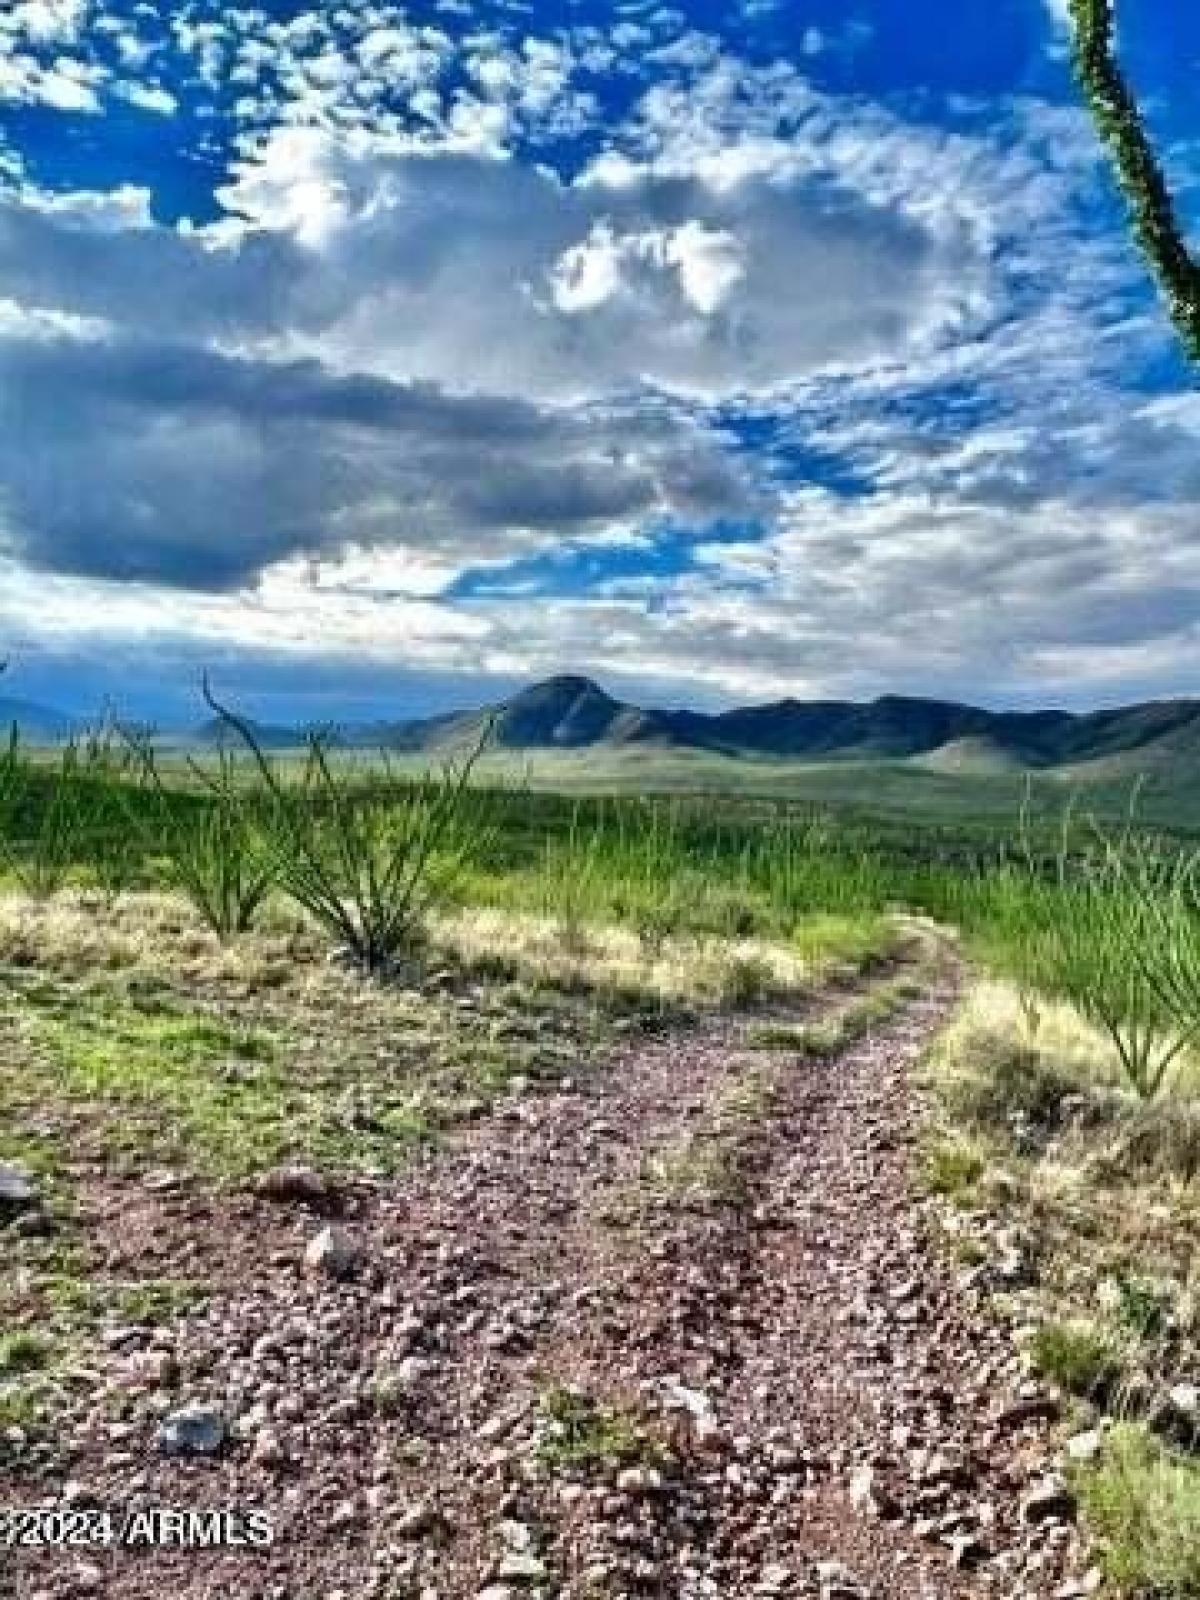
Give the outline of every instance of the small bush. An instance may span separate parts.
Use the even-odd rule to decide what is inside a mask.
[[[1040,1326],[1034,1339],[1032,1353],[1038,1371],[1068,1393],[1098,1401],[1111,1392],[1120,1377],[1122,1366],[1120,1348],[1112,1336],[1092,1323],[1080,1320],[1071,1322],[1050,1322]]]
[[[477,809],[469,806],[469,782],[491,732],[488,728],[464,761],[413,781],[399,774],[382,751],[371,773],[361,776],[338,768],[326,740],[314,733],[299,780],[289,781],[266,756],[250,724],[215,701],[206,682],[205,699],[224,725],[241,740],[261,783],[264,827],[280,885],[367,973],[388,973],[424,948],[427,916],[437,903],[447,901],[454,880],[469,853],[481,849]]]
[[[1189,1185],[1200,1176],[1200,1100],[1179,1098],[1164,1098],[1152,1103],[1141,1103],[1119,1125],[1109,1162],[1129,1173],[1176,1180]]]
[[[1143,1100],[1154,1100],[1200,1030],[1200,921],[1196,914],[1196,861],[1128,832],[1116,840],[1103,838],[1080,858],[1070,856],[1066,834],[1058,864],[1057,882],[1046,883],[1031,875],[1010,889],[1011,905],[1020,907],[1013,948],[1020,979],[1069,1002],[1110,1041],[1128,1086]]]
[[[86,818],[97,791],[88,781],[86,748],[74,742],[62,748],[56,766],[42,765],[21,754],[15,725],[10,735],[0,773],[0,842],[4,866],[30,897],[47,900],[69,883],[80,853]]]
[[[1054,1132],[1062,1123],[1064,1101],[1079,1090],[1079,1084],[1070,1071],[1041,1050],[1013,1040],[982,1036],[965,1042],[957,1071],[946,1078],[944,1093],[950,1112],[968,1123],[988,1131],[1010,1127],[1015,1118],[1044,1133]]]
[[[588,1396],[572,1389],[556,1386],[547,1390],[540,1398],[544,1432],[538,1449],[542,1460],[560,1469],[610,1469],[615,1466],[656,1460],[662,1453],[629,1415],[601,1405]]]
[[[0,1337],[0,1376],[10,1376],[42,1370],[49,1364],[52,1353],[52,1343],[43,1336],[31,1331],[19,1330]]]
[[[1112,1430],[1100,1459],[1077,1473],[1076,1487],[1085,1518],[1099,1540],[1105,1573],[1125,1595],[1158,1597],[1162,1600],[1196,1600],[1200,1595],[1200,1462],[1172,1452],[1139,1426],[1121,1425]]]
[[[261,801],[253,795],[235,755],[223,746],[208,766],[189,759],[189,768],[202,793],[194,798],[171,791],[161,777],[153,750],[147,744],[137,746],[144,788],[152,800],[151,844],[165,856],[169,884],[187,897],[222,944],[251,929],[276,881],[276,866],[269,848]]]
[[[954,1199],[963,1199],[970,1195],[986,1170],[986,1160],[975,1146],[956,1140],[942,1140],[926,1153],[923,1165],[923,1175],[925,1186],[930,1192]]]
[[[725,1003],[734,1006],[749,1006],[760,1002],[775,988],[775,976],[770,964],[758,956],[740,955],[731,959],[723,974],[722,987],[722,997]]]

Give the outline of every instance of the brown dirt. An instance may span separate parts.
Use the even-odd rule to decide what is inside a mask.
[[[41,1476],[0,1478],[0,1505],[62,1502],[111,1508],[118,1523],[137,1505],[266,1511],[276,1528],[271,1549],[0,1551],[0,1595],[270,1600],[447,1600],[644,1595],[683,1600],[747,1600],[750,1596],[1047,1597],[1060,1594],[1081,1560],[1068,1514],[1025,1525],[1019,1507],[1052,1462],[1047,1399],[1031,1389],[1000,1334],[978,1326],[925,1242],[908,1174],[915,1123],[907,1075],[953,1000],[956,975],[947,969],[921,998],[848,1049],[825,1060],[748,1049],[746,1019],[724,1018],[683,1034],[631,1041],[566,1087],[517,1093],[403,1178],[347,1186],[344,1225],[363,1252],[363,1266],[345,1282],[303,1272],[302,1250],[324,1222],[301,1206],[109,1185],[88,1197],[89,1219],[117,1262],[160,1261],[211,1286],[207,1305],[164,1325],[113,1329]],[[160,1416],[190,1402],[211,1405],[237,1428],[214,1458],[166,1459],[157,1444]],[[660,1157],[719,1149],[728,1182],[683,1189],[663,1180]],[[752,1077],[763,1099],[752,1115],[730,1112],[729,1087]]]

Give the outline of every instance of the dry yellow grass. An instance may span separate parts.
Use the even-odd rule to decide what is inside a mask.
[[[852,975],[866,958],[883,954],[893,937],[891,929],[869,940],[840,919],[813,919],[794,948],[764,940],[709,937],[668,939],[649,950],[633,931],[613,925],[567,930],[557,918],[503,910],[469,908],[443,914],[430,923],[431,958],[552,987],[623,994],[640,1001],[705,1006],[806,992],[840,975]],[[223,947],[182,897],[163,894],[126,894],[106,903],[97,896],[70,890],[43,901],[16,893],[0,896],[0,962],[42,966],[74,973],[134,969],[147,975],[269,987],[307,975],[308,981],[330,982],[325,942],[300,914],[281,904],[268,907],[259,927]]]
[[[490,909],[465,911],[438,920],[433,929],[435,941],[468,967],[503,963],[516,977],[566,988],[590,987],[671,1004],[711,1005],[775,994],[799,994],[820,985],[839,964],[836,953],[799,955],[784,946],[757,940],[724,940],[713,938],[664,941],[660,949],[647,951],[635,933],[616,926],[588,927],[581,937],[566,937],[562,924],[553,918]]]

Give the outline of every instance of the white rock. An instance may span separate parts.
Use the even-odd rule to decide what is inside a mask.
[[[1068,1439],[1066,1445],[1066,1452],[1069,1459],[1082,1462],[1093,1460],[1101,1451],[1103,1443],[1103,1434],[1098,1430],[1089,1430],[1075,1435]]]
[[[32,1181],[24,1171],[8,1163],[0,1162],[0,1207],[24,1208],[37,1204],[38,1193]]]
[[[1169,1398],[1172,1405],[1178,1412],[1188,1416],[1200,1418],[1200,1386],[1190,1383],[1175,1385],[1169,1392]]]
[[[307,1271],[341,1279],[351,1276],[360,1265],[363,1257],[363,1248],[346,1229],[330,1224],[311,1239],[304,1252],[304,1264]]]
[[[538,1582],[546,1576],[547,1570],[545,1563],[533,1553],[511,1551],[504,1556],[498,1564],[497,1573],[500,1579],[511,1579],[522,1582]]]

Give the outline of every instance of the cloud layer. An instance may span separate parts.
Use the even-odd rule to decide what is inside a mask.
[[[843,81],[871,39],[837,32],[816,5],[789,63],[754,45],[757,10],[726,38],[675,13],[554,27],[357,1],[279,20],[254,7],[97,5],[90,0],[21,0],[0,18],[0,98],[31,121],[0,150],[0,623],[14,648],[278,652],[506,677],[576,665],[719,696],[895,689],[1078,699],[1182,688],[1197,665],[1197,587],[1188,574],[1200,504],[1200,419],[1123,233],[1085,119],[1061,98],[1010,84],[971,99],[935,85],[859,93]],[[92,145],[54,143],[64,121],[90,127]],[[1037,55],[1054,54],[1054,19],[1042,12]],[[665,561],[663,540],[686,536],[687,561]],[[103,180],[78,151],[105,151]]]

